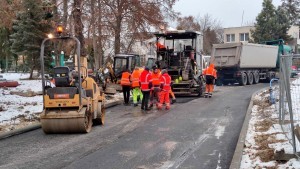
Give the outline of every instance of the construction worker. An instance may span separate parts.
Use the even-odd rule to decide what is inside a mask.
[[[160,80],[161,73],[159,69],[158,70],[157,66],[153,66],[152,79],[152,86],[150,94],[150,108],[154,107],[153,106],[153,104],[155,104],[159,102],[159,93],[161,89],[160,86],[161,85]]]
[[[145,111],[151,110],[148,105],[148,101],[150,96],[150,90],[152,87],[152,76],[150,72],[149,73],[149,68],[147,67],[145,67],[144,71],[141,73],[139,81],[140,83],[141,88],[143,95],[142,103],[141,108],[143,110],[147,110]]]
[[[206,85],[205,98],[210,97],[208,98],[212,97],[213,88],[214,88],[215,79],[217,78],[216,71],[214,68],[214,64],[210,64],[209,67],[204,70],[203,73],[205,75],[206,81]]]
[[[124,105],[129,105],[129,101],[131,86],[130,78],[131,76],[130,71],[127,69],[125,69],[122,74],[121,80],[121,84],[123,93],[124,101]]]
[[[140,70],[137,66],[132,73],[131,78],[131,83],[133,98],[133,103],[135,108],[138,104],[138,96],[141,100],[143,97],[140,87],[139,78],[141,74]]]
[[[162,109],[162,106],[164,102],[166,105],[166,109],[168,110],[170,109],[170,105],[169,92],[171,89],[171,78],[168,73],[167,69],[163,69],[161,73],[162,73],[161,78],[160,76],[161,85],[161,89],[162,89],[160,93],[160,102],[158,103],[158,107],[156,108],[161,109]]]
[[[171,104],[172,104],[176,102],[176,98],[174,92],[173,94],[172,88],[169,92],[172,98],[172,100]],[[157,60],[155,63],[157,65],[159,72],[160,70],[160,66],[161,68],[160,64],[159,60],[158,62]]]

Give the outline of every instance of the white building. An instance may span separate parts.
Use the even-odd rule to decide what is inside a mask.
[[[250,38],[251,40],[251,31],[249,30],[253,30],[256,28],[253,26],[245,26],[241,27],[236,27],[224,28],[224,43],[237,42],[245,41],[249,41]],[[291,27],[288,31],[288,35],[293,36],[291,37],[298,40],[298,44],[300,44],[299,37],[299,27],[297,26],[291,26]]]

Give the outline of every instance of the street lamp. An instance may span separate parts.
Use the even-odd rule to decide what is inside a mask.
[[[54,37],[52,33],[50,33],[46,36],[48,36],[48,38],[52,39]]]

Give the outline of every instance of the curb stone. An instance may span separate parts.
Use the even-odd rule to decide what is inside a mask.
[[[10,137],[17,135],[22,134],[26,132],[27,132],[41,128],[41,124],[38,122],[27,126],[23,128],[21,128],[14,130],[2,133],[0,133],[0,140]],[[111,102],[107,104],[104,105],[105,108],[108,108],[116,106],[122,103],[122,100],[116,100],[118,101]]]
[[[269,87],[268,87],[261,89],[252,94],[251,98],[246,114],[243,124],[238,140],[234,153],[229,169],[240,169],[241,162],[242,158],[245,141],[248,129],[249,123],[250,120],[252,116],[251,116],[253,104],[254,97],[258,94],[264,91],[269,89]]]

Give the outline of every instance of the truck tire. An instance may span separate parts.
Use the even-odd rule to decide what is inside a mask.
[[[258,72],[254,72],[253,75],[253,82],[254,84],[258,84],[259,82],[259,76]]]
[[[216,78],[216,86],[222,86],[223,82],[222,80],[218,78],[217,80]]]
[[[247,75],[244,71],[241,75],[240,79],[239,80],[239,85],[244,86],[247,84]]]
[[[270,72],[269,75],[270,76],[267,76],[266,81],[268,84],[271,80],[271,79],[275,78],[275,73],[274,72]]]
[[[248,72],[247,75],[247,83],[248,85],[252,85],[253,83],[253,73],[252,72]]]
[[[223,85],[228,85],[229,83],[229,81],[223,81]]]

